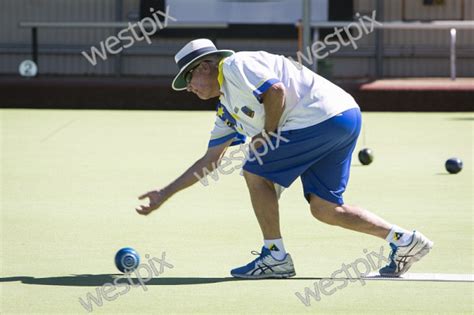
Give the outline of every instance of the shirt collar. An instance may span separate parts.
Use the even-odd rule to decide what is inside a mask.
[[[222,88],[223,83],[224,79],[223,72],[223,63],[226,58],[222,58],[218,65],[218,75],[217,79],[219,84],[219,87]]]

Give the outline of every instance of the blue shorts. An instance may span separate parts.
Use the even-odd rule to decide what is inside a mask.
[[[310,192],[325,200],[340,205],[344,204],[342,195],[346,188],[349,178],[351,159],[361,127],[361,113],[357,107],[344,112],[318,124],[306,128],[281,132],[280,137],[290,140],[286,142],[281,139],[277,148],[277,137],[272,137],[273,151],[270,144],[267,144],[267,153],[260,156],[260,161],[250,153],[250,160],[245,163],[244,170],[265,178],[284,187],[289,187],[297,177],[301,177],[305,198],[309,201]],[[265,149],[262,145],[256,150],[262,154]]]

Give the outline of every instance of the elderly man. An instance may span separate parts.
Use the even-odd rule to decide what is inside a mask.
[[[229,146],[243,143],[246,135],[251,137],[251,147],[256,149],[251,152],[243,167],[243,174],[247,184],[253,208],[263,235],[264,244],[258,257],[247,265],[231,270],[232,276],[240,278],[287,278],[295,275],[295,270],[291,256],[285,249],[280,231],[278,198],[283,187],[288,187],[299,176],[303,185],[303,191],[313,217],[325,223],[368,234],[387,240],[391,245],[390,263],[379,271],[382,276],[399,276],[406,272],[413,264],[429,252],[434,244],[417,230],[412,232],[391,224],[369,211],[345,204],[342,196],[348,182],[351,158],[361,127],[361,114],[358,106],[352,97],[340,88],[304,67],[299,67],[285,57],[264,52],[235,52],[228,50],[218,50],[209,39],[196,39],[184,46],[174,57],[180,70],[172,84],[173,89],[190,91],[203,100],[219,97],[216,120],[206,154],[167,187],[142,194],[139,199],[148,199],[147,204],[135,209],[139,214],[146,215],[158,208],[173,194],[196,183],[198,179],[195,175],[205,176],[204,169],[213,170]]]

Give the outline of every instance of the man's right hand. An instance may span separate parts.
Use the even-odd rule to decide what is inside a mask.
[[[141,205],[137,208],[135,209],[139,214],[143,215],[147,215],[154,210],[158,209],[168,198],[168,196],[165,190],[161,189],[162,190],[156,190],[150,191],[138,197],[141,200],[148,198],[149,200],[148,205]]]
[[[148,205],[141,205],[135,209],[139,215],[147,215],[154,210],[158,209],[166,200],[177,192],[192,185],[198,181],[198,179],[195,174],[203,174],[203,169],[205,168],[212,172],[215,166],[227,148],[233,141],[233,139],[229,139],[228,141],[219,145],[209,148],[204,156],[198,160],[187,170],[183,174],[170,184],[163,189],[150,191],[138,197],[141,200],[148,198],[149,200]]]

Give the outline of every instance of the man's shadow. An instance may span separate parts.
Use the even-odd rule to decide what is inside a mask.
[[[109,283],[116,284],[115,282],[139,286],[141,284],[140,279],[133,277],[128,278],[121,274],[81,274],[79,275],[75,275],[37,278],[29,276],[20,276],[0,278],[0,283],[5,282],[12,282],[19,281],[24,284],[41,285],[66,286],[83,286],[98,287]],[[141,279],[144,285],[186,285],[207,284],[236,281],[246,281],[246,279],[240,279],[232,277],[156,277],[148,280],[145,278]],[[318,280],[325,279],[324,277],[294,277],[290,280]],[[276,281],[279,279],[265,279],[272,281]]]
[[[20,276],[0,278],[0,283],[5,282],[14,282],[19,281],[24,284],[40,285],[69,286],[100,287],[106,284],[127,284],[135,286],[146,285],[186,285],[207,284],[236,281],[252,281],[252,280],[233,278],[235,277],[156,277],[149,280],[146,278],[139,279],[135,277],[126,277],[122,274],[83,274],[79,275],[62,276],[38,278],[27,276]],[[325,279],[339,281],[358,281],[359,278],[340,277],[336,278],[326,277],[294,277],[287,280],[311,280],[315,281]],[[397,278],[384,277],[377,275],[369,275],[361,278],[365,280],[401,280]],[[268,281],[277,281],[282,279],[264,279]]]
[[[60,276],[54,277],[34,278],[36,277],[22,276],[0,278],[0,282],[9,282],[20,281],[24,284],[43,285],[70,286],[88,286],[97,287],[109,283],[114,283],[114,279],[119,283],[123,283],[140,286],[141,284],[140,280],[134,276],[127,278],[120,274],[82,274],[80,275]],[[158,277],[148,280],[145,278],[141,279],[142,282],[146,285],[185,285],[206,284],[239,280],[231,277],[179,277]]]

